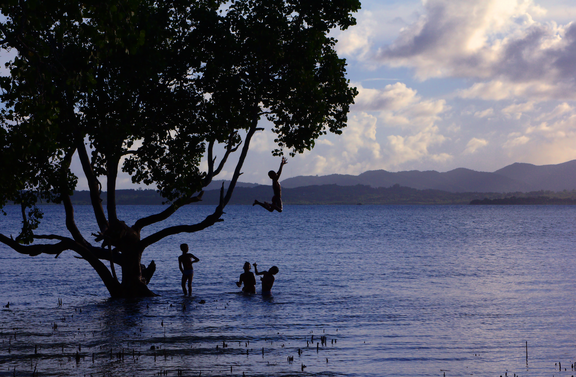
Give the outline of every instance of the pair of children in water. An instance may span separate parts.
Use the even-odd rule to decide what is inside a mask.
[[[256,279],[254,273],[251,272],[251,265],[249,262],[245,262],[244,267],[244,273],[241,274],[237,283],[238,288],[244,284],[242,291],[245,293],[250,293],[252,294],[256,292]],[[257,265],[256,263],[253,264],[256,275],[264,275],[261,279],[262,283],[262,295],[270,295],[272,287],[274,283],[275,279],[274,275],[276,275],[279,271],[278,267],[274,266],[267,271],[258,272]]]

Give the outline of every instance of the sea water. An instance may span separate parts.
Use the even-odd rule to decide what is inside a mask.
[[[147,249],[142,262],[156,261],[157,269],[149,287],[160,296],[146,299],[112,300],[90,265],[68,250],[56,258],[50,255],[24,256],[0,244],[0,376],[137,376],[148,375],[179,376],[468,376],[572,376],[576,352],[576,255],[576,207],[570,206],[286,206],[283,213],[270,213],[257,206],[228,206],[221,222],[204,231],[168,237]],[[279,266],[271,297],[241,295],[236,284],[245,261],[257,262],[260,270]],[[178,265],[179,243],[189,243],[190,251],[201,260],[195,266],[192,298],[182,295]],[[214,209],[208,206],[192,206],[179,210],[163,226],[197,223]],[[66,235],[63,210],[49,205],[38,233]],[[120,218],[131,225],[139,218],[162,211],[161,206],[124,206],[119,209]],[[76,207],[76,221],[87,240],[96,229],[90,206]],[[17,235],[18,219],[0,218],[0,233]],[[161,229],[161,225],[143,229],[143,238]],[[6,212],[17,213],[19,208],[9,207]]]

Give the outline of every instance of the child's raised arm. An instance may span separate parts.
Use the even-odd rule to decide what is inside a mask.
[[[276,175],[276,179],[278,180],[280,176],[282,171],[283,165],[287,164],[287,159],[284,157],[282,157],[281,163],[278,171]]]
[[[256,275],[260,275],[264,274],[264,272],[260,272],[260,274],[257,269],[257,264],[255,263],[253,263],[254,268],[255,272]]]

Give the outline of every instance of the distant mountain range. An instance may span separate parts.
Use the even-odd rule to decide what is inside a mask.
[[[365,172],[357,176],[351,175],[302,176],[289,178],[281,182],[283,189],[283,202],[288,205],[325,204],[466,204],[472,203],[477,204],[576,204],[576,160],[561,164],[539,166],[517,162],[492,173],[475,171],[462,168],[443,173],[432,171],[409,171],[393,173],[382,170]],[[273,193],[271,186],[239,182],[229,204],[251,205],[255,199],[269,201]],[[118,204],[131,205],[161,204],[165,202],[155,190],[117,190],[116,200]],[[223,183],[227,187],[230,181],[215,181],[207,187],[202,200],[199,204],[216,205],[219,200],[219,189]],[[76,191],[72,199],[75,204],[90,204],[89,191]],[[107,197],[103,195],[104,205]]]
[[[283,188],[295,188],[308,186],[325,185],[351,186],[362,185],[369,186],[373,188],[384,188],[396,185],[421,190],[439,190],[452,193],[469,192],[501,193],[508,192],[530,192],[543,190],[550,191],[576,190],[576,159],[562,164],[540,166],[524,163],[515,163],[493,172],[480,172],[463,168],[459,168],[443,173],[435,171],[413,171],[391,172],[383,170],[368,171],[357,176],[336,174],[321,176],[299,176],[282,180],[281,184]]]

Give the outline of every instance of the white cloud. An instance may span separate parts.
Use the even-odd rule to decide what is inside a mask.
[[[375,36],[374,32],[377,30],[378,24],[372,11],[362,11],[359,17],[362,21],[345,33],[339,35],[338,38],[337,50],[340,54],[349,56],[354,55],[361,60],[371,50],[373,42],[372,40]]]
[[[366,113],[361,113],[359,114],[353,114],[349,121],[347,128],[343,131],[344,137],[340,140],[344,149],[343,154],[349,162],[362,154],[367,154],[369,158],[380,159],[380,145],[376,140],[376,132],[377,118]]]
[[[473,138],[467,143],[465,151],[462,153],[467,154],[472,154],[476,153],[479,149],[484,147],[488,145],[488,141],[484,139]]]
[[[576,100],[576,93],[572,87],[573,83],[570,81],[559,82],[554,80],[552,83],[545,82],[546,78],[541,81],[537,81],[526,83],[514,83],[497,79],[473,84],[471,87],[458,91],[459,96],[466,99],[478,99],[498,101],[513,98],[528,98],[536,100],[559,99],[567,99]]]
[[[527,134],[538,135],[547,139],[559,141],[562,139],[569,139],[576,138],[576,113],[572,107],[565,103],[559,105],[549,113],[545,113],[540,115],[536,120],[546,119],[547,121],[541,122],[535,126],[529,126],[525,129]]]
[[[503,111],[501,112],[510,117],[514,117],[516,119],[520,119],[523,113],[528,112],[530,112],[534,110],[534,102],[527,102],[525,103],[517,104],[513,104],[508,106],[502,110]]]
[[[405,83],[399,83],[389,84],[382,89],[373,89],[365,88],[361,85],[356,85],[359,92],[356,102],[352,109],[354,111],[380,111],[379,119],[382,121],[382,126],[391,127],[403,127],[421,129],[432,126],[439,118],[439,115],[447,110],[446,101],[442,99],[436,100],[424,100],[417,94],[416,90],[407,87]]]
[[[479,81],[460,94],[465,98],[477,98],[498,100],[515,96],[534,99],[576,99],[576,85],[573,80],[565,79],[576,76],[576,24],[572,23],[562,26],[551,23],[543,24],[534,20],[533,16],[541,16],[545,11],[530,0],[472,0],[464,1],[442,0],[428,0],[424,2],[425,13],[420,19],[404,29],[394,43],[379,49],[375,58],[382,63],[397,67],[413,67],[417,77],[423,80],[434,77],[456,77],[471,78]]]
[[[305,174],[320,175],[329,173],[348,174],[359,174],[367,170],[380,167],[383,159],[380,143],[377,139],[377,131],[378,119],[373,115],[363,112],[356,112],[349,117],[348,126],[343,130],[343,134],[337,137],[327,136],[331,139],[321,139],[313,150],[302,155],[298,155],[296,159],[299,169]]]
[[[488,109],[481,111],[476,112],[475,111],[474,116],[478,118],[483,118],[488,117],[494,115],[494,111],[493,108],[488,108]]]
[[[552,119],[560,117],[564,115],[574,115],[574,108],[567,103],[565,102],[564,102],[560,104],[556,106],[556,107],[552,112],[548,114],[544,113],[539,117],[538,116],[538,120],[545,119]]]
[[[334,143],[332,141],[325,139],[318,139],[316,143],[317,145],[321,145],[334,146]]]
[[[530,138],[524,135],[519,135],[516,133],[509,135],[509,140],[504,143],[503,147],[509,149],[520,146],[526,144],[530,141]]]
[[[397,83],[386,85],[384,89],[375,89],[365,88],[360,84],[355,84],[359,92],[358,96],[355,99],[355,103],[353,107],[354,111],[362,110],[363,111],[384,111],[382,110],[396,111],[402,109],[420,99],[417,95],[416,91],[407,87],[404,83],[397,82]]]
[[[445,161],[453,157],[447,153],[433,154],[429,153],[429,147],[443,143],[447,139],[439,133],[438,127],[431,126],[414,135],[408,136],[392,135],[388,136],[389,146],[391,153],[390,160],[394,165],[398,165],[412,161],[420,161],[426,158],[432,159],[436,161]]]
[[[274,142],[274,135],[270,129],[266,128],[265,130],[255,133],[251,140],[250,145],[250,152],[269,152],[278,147]]]

